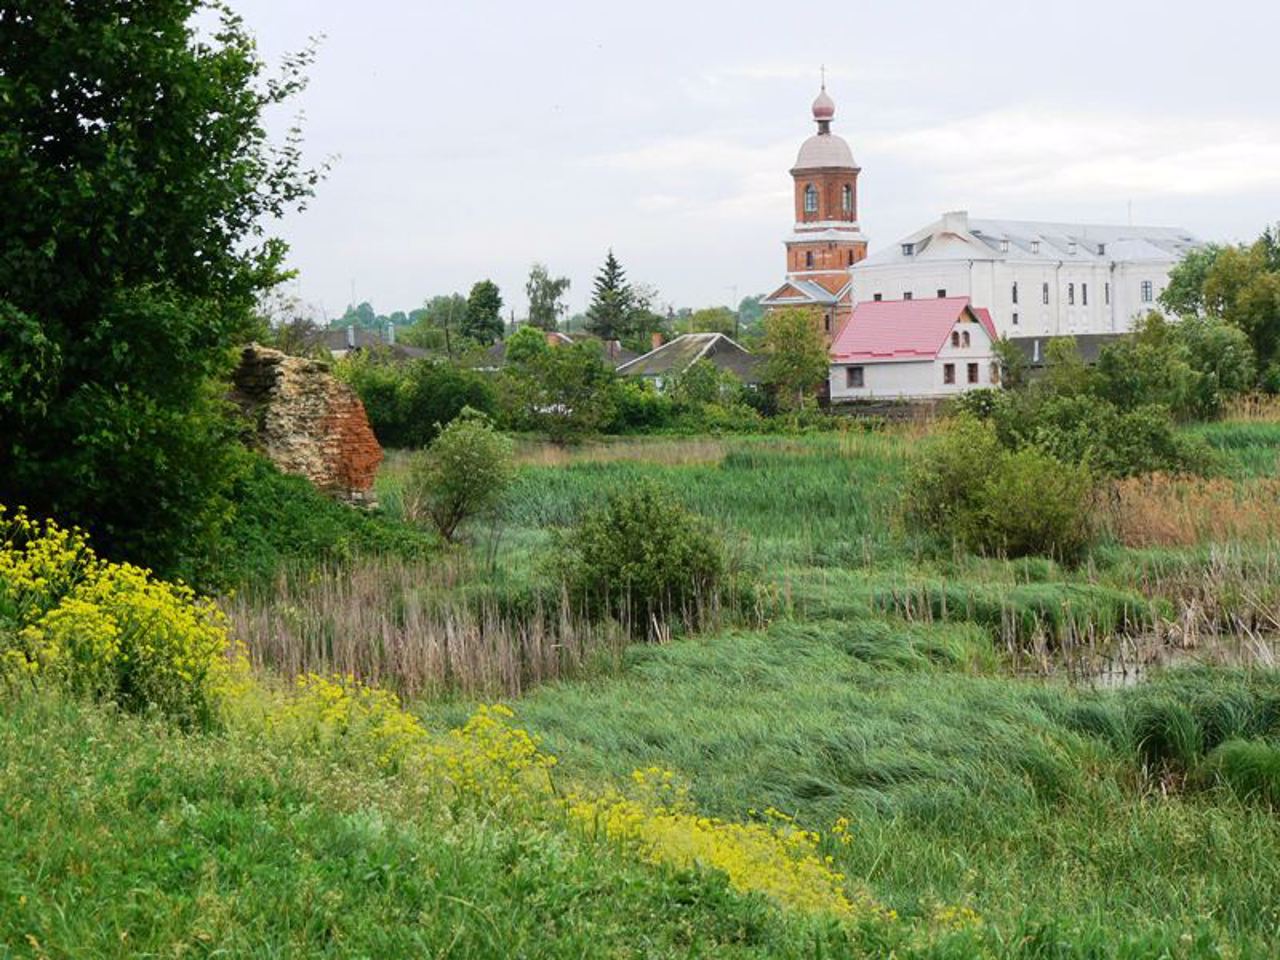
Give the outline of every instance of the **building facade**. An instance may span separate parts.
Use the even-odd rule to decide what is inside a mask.
[[[997,334],[987,311],[973,308],[966,296],[927,299],[866,301],[857,305],[830,348],[829,395],[832,403],[854,400],[939,398],[999,385],[999,370],[992,347]]]
[[[786,250],[786,282],[763,301],[765,307],[809,306],[821,309],[825,333],[832,336],[848,317],[851,307],[849,269],[866,256],[867,242],[858,222],[858,177],[860,172],[847,141],[830,131],[836,108],[824,85],[811,107],[817,132],[803,142],[790,173],[793,181],[794,225],[784,243]]]
[[[1153,308],[1166,285],[1171,267],[1202,243],[1185,229],[973,219],[964,210],[944,214],[939,220],[851,267],[853,302],[962,295],[991,311],[998,334],[1012,338],[1116,334],[1131,330],[1134,320]]]

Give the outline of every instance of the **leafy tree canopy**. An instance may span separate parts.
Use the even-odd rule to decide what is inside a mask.
[[[570,279],[563,277],[551,277],[545,264],[535,263],[531,268],[526,285],[526,293],[529,303],[528,323],[543,330],[555,330],[564,307],[562,300],[570,285]]]
[[[296,128],[277,146],[267,141],[262,114],[301,90],[310,52],[286,58],[279,76],[268,78],[253,39],[237,17],[218,5],[192,0],[109,0],[75,4],[14,0],[0,14],[0,250],[0,499],[89,527],[103,551],[173,572],[212,536],[229,509],[224,495],[234,469],[217,379],[226,374],[237,344],[256,331],[254,307],[259,294],[283,279],[286,247],[264,233],[264,222],[306,202],[320,174],[304,167]],[[218,20],[212,35],[197,34],[196,15],[205,11]]]
[[[504,328],[501,313],[503,303],[498,286],[490,280],[482,280],[473,285],[468,299],[463,322],[463,334],[481,344],[491,344],[502,335]]]
[[[781,406],[788,408],[802,407],[806,396],[814,391],[828,376],[829,360],[819,312],[810,308],[785,308],[773,312],[765,318],[764,350],[766,355],[764,379],[777,393]]]

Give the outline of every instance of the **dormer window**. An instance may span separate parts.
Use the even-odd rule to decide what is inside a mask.
[[[805,186],[804,195],[804,209],[805,213],[816,213],[818,210],[818,193],[814,184],[809,184]]]
[[[914,243],[902,243],[902,255],[909,257],[914,255]]]
[[[1040,252],[1040,239],[1033,239],[1030,244],[1032,254],[1038,255]]]
[[[853,190],[851,185],[845,184],[842,189],[842,210],[846,213],[852,213],[853,209]]]
[[[1077,243],[1074,239],[1068,241],[1068,254],[1072,256],[1076,255],[1077,251]]]
[[[1000,251],[1003,253],[1008,253],[1010,249],[1010,242],[1007,237],[1000,240]]]
[[[1106,243],[1099,243],[1097,246],[1097,254],[1100,256],[1106,256]]]

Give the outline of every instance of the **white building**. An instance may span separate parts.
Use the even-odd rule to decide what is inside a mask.
[[[971,306],[968,297],[936,297],[929,299],[863,301],[856,306],[830,347],[829,389],[832,403],[858,399],[913,399],[946,397],[976,389],[991,388],[1000,382],[992,346],[997,334],[988,311]]]
[[[965,211],[946,213],[941,219],[852,266],[854,302],[963,296],[990,310],[998,333],[1011,338],[1123,333],[1131,328],[1135,318],[1154,308],[1172,267],[1187,253],[1202,243],[1185,229],[971,219]]]

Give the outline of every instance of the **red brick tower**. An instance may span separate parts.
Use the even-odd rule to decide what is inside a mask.
[[[793,234],[786,240],[788,277],[817,282],[833,293],[839,292],[849,281],[848,268],[865,257],[867,244],[858,224],[857,181],[860,170],[846,141],[829,130],[836,107],[824,87],[812,105],[812,113],[819,130],[802,144],[795,165],[790,172],[794,180],[795,222]]]

